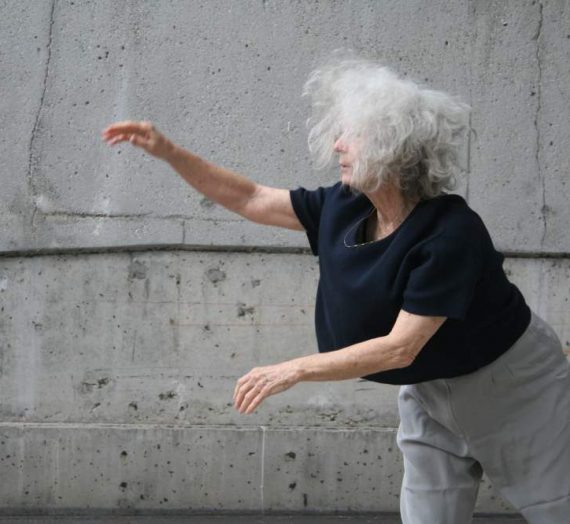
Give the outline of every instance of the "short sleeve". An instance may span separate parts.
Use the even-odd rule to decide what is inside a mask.
[[[309,242],[312,253],[318,257],[318,245],[319,229],[322,212],[326,198],[326,195],[329,188],[319,187],[314,190],[309,190],[303,187],[299,187],[290,191],[290,195],[292,206],[299,220],[305,229]]]
[[[460,236],[439,235],[423,245],[417,257],[417,263],[411,270],[403,295],[402,309],[410,313],[434,316],[443,316],[460,320],[464,320],[473,298],[477,284],[482,274],[482,263],[479,237],[467,234]]]

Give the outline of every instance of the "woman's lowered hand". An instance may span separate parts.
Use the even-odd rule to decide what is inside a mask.
[[[266,397],[282,392],[290,388],[299,382],[301,374],[298,363],[294,361],[287,361],[285,362],[268,366],[254,368],[248,373],[239,379],[237,382],[233,398],[234,402],[234,406],[241,414],[249,414],[253,412]]]

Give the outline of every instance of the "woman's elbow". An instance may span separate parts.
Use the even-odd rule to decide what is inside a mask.
[[[412,364],[415,358],[415,354],[412,347],[399,341],[383,339],[383,350],[376,360],[380,371],[387,370],[405,368]]]
[[[419,352],[418,348],[412,344],[400,344],[396,352],[395,357],[397,368],[404,368],[408,367],[413,364]]]

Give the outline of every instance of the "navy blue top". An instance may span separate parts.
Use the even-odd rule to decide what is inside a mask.
[[[460,195],[445,194],[419,202],[396,230],[382,239],[366,243],[362,241],[366,218],[376,209],[365,194],[353,195],[348,186],[339,182],[332,186],[308,190],[302,187],[290,191],[292,205],[307,234],[312,253],[319,258],[320,275],[316,300],[315,321],[319,352],[326,352],[389,334],[401,308],[412,314],[449,317],[428,341],[410,366],[377,373],[362,378],[389,384],[411,384],[439,378],[447,378],[470,373],[492,362],[513,345],[530,323],[531,312],[519,289],[508,280],[502,267],[504,256],[494,248],[491,238],[482,220]]]

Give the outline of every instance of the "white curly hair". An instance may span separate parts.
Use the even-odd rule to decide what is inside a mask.
[[[308,145],[317,169],[329,167],[334,155],[333,145],[340,136],[345,144],[357,139],[360,153],[353,167],[350,188],[356,195],[363,191],[373,192],[386,182],[396,183],[406,199],[429,199],[456,187],[455,167],[464,170],[458,160],[460,147],[464,141],[464,132],[472,130],[469,123],[470,106],[458,98],[440,91],[432,90],[411,80],[402,79],[390,68],[375,60],[357,56],[352,50],[339,49],[333,52],[329,61],[311,72],[303,88],[303,96],[310,96],[312,101],[312,115],[306,122],[309,129]]]

